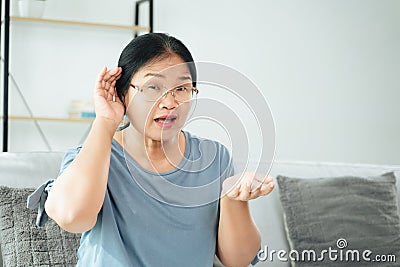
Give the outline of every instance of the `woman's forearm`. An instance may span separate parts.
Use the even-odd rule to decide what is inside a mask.
[[[217,252],[219,258],[224,265],[228,267],[233,266],[248,266],[255,256],[260,247],[261,241],[260,234],[251,216],[247,201],[232,200],[225,196],[220,201],[220,218],[218,234],[218,247]]]
[[[91,229],[94,225],[97,219],[97,215],[101,208],[103,203],[107,184],[110,160],[112,139],[113,138],[115,121],[104,118],[96,118],[93,123],[90,131],[79,153],[73,161],[56,180],[53,185],[46,202],[45,207],[47,214],[58,223],[61,227],[70,232],[82,232]]]

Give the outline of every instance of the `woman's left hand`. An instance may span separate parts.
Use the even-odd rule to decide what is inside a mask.
[[[273,177],[270,175],[267,176],[252,172],[243,172],[230,177],[226,178],[223,184],[222,193],[222,197],[227,197],[234,200],[245,201],[258,198],[258,197],[267,195],[273,190],[274,186]]]

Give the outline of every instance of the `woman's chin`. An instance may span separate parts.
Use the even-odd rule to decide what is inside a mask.
[[[166,141],[170,140],[178,135],[181,130],[181,127],[177,127],[177,125],[172,126],[174,127],[157,127],[159,126],[151,127],[151,128],[147,133],[146,131],[145,135],[156,141]]]

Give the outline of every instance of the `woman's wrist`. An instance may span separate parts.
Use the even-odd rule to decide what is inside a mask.
[[[115,120],[103,117],[96,117],[93,122],[93,126],[91,127],[99,127],[103,131],[107,132],[110,138],[112,138],[113,137],[118,126],[119,122],[116,122]]]
[[[248,208],[248,201],[243,201],[229,198],[226,194],[225,196],[221,197],[220,201],[221,203],[221,205],[231,208],[237,209],[238,208]]]

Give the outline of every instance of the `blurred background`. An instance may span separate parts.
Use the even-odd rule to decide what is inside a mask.
[[[400,164],[400,0],[288,0],[214,1],[154,0],[154,32],[165,32],[182,40],[191,51],[196,61],[209,61],[227,65],[243,73],[257,85],[267,99],[275,121],[276,143],[275,160],[321,161],[381,164]],[[17,87],[22,93],[34,116],[65,118],[70,117],[74,104],[90,102],[94,83],[98,72],[105,66],[112,67],[116,66],[121,51],[134,36],[131,30],[102,27],[90,27],[14,20],[10,24],[10,68],[9,115],[30,116]],[[34,121],[24,120],[9,120],[9,151],[62,151],[75,146],[81,142],[90,126],[90,122],[50,121],[37,121],[47,139],[45,143]],[[122,0],[107,1],[103,0],[70,1],[46,0],[42,18],[126,25],[134,24],[134,1]],[[148,5],[143,4],[139,24],[148,25]],[[18,1],[11,0],[11,15],[19,16]],[[257,147],[257,142],[250,141],[250,146]],[[3,89],[0,96],[3,100]]]

